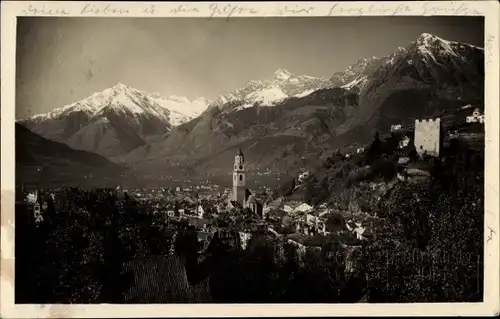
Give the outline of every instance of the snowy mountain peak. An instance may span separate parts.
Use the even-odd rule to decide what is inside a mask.
[[[416,42],[418,46],[427,46],[434,45],[437,43],[447,43],[448,41],[442,39],[435,35],[428,33],[423,33],[417,38]]]
[[[235,102],[240,103],[240,107],[235,107],[231,104],[223,111],[228,112],[255,106],[273,106],[287,98],[306,95],[315,90],[331,86],[331,82],[329,77],[320,78],[304,75],[295,75],[284,69],[279,69],[274,72],[273,76],[267,79],[255,80],[251,80],[244,87],[225,94],[218,97],[210,107],[217,107],[222,108],[226,104]]]
[[[421,34],[417,39],[417,40],[421,40],[421,41],[429,39],[432,39],[439,38],[433,34],[425,32]]]
[[[59,118],[67,116],[75,112],[83,112],[94,118],[102,117],[107,112],[112,110],[116,112],[139,115],[144,114],[158,118],[169,123],[174,126],[184,123],[201,114],[210,103],[202,97],[193,102],[184,97],[173,96],[166,98],[158,94],[150,94],[130,87],[122,83],[117,84],[100,92],[97,92],[84,99],[56,109],[48,113],[36,115],[30,118],[40,121]]]
[[[190,103],[190,100],[185,97],[175,96],[177,95],[172,95],[167,98],[169,100],[178,102],[183,103]]]
[[[278,70],[274,72],[274,76],[278,79],[281,80],[285,80],[289,79],[292,75],[290,72],[284,69],[278,69]]]
[[[114,89],[112,90],[119,91],[129,90],[132,88],[120,82],[119,82],[111,88]]]

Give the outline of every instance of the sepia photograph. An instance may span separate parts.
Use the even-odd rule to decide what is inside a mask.
[[[485,16],[237,17],[231,19],[194,17],[103,17],[19,16],[16,21],[15,68],[15,253],[14,303],[19,304],[249,304],[458,303],[484,302],[485,178]]]

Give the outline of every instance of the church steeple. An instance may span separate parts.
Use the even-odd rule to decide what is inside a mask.
[[[232,200],[236,201],[244,207],[245,201],[246,195],[245,197],[246,191],[246,183],[244,161],[244,157],[243,153],[241,149],[239,149],[237,154],[235,157],[233,172],[233,185]]]

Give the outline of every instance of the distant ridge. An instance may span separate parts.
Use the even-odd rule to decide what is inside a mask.
[[[55,183],[60,183],[66,185],[80,186],[94,183],[101,186],[113,180],[121,180],[122,175],[126,173],[126,169],[113,163],[101,156],[88,152],[79,150],[75,150],[64,144],[48,140],[32,132],[20,124],[15,122],[15,141],[16,183],[26,182]]]

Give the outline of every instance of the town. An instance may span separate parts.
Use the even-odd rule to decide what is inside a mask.
[[[133,202],[135,214],[151,216],[156,223],[167,225],[171,230],[181,226],[190,226],[195,228],[200,244],[200,254],[206,249],[215,233],[222,229],[230,228],[240,236],[237,241],[243,250],[254,232],[262,232],[277,237],[284,237],[290,243],[296,246],[301,253],[305,254],[306,248],[319,249],[326,242],[334,242],[355,249],[366,243],[376,240],[375,230],[377,223],[383,222],[383,218],[361,213],[353,214],[337,209],[325,203],[315,205],[299,200],[287,199],[265,186],[253,189],[247,187],[248,179],[243,151],[239,150],[234,159],[232,178],[232,188],[226,188],[206,182],[196,186],[149,189],[124,190],[119,186],[109,191],[118,199],[117,204],[122,215],[127,202]],[[424,160],[412,164],[408,153],[408,149],[415,149],[420,158],[439,156],[440,150],[454,139],[461,139],[474,148],[481,148],[484,142],[484,134],[481,130],[471,131],[470,128],[484,125],[484,115],[475,107],[471,113],[472,105],[466,105],[457,112],[443,115],[443,120],[451,118],[454,124],[445,131],[441,118],[416,120],[414,125],[406,126],[395,124],[391,126],[391,135],[398,137],[398,165],[406,167],[397,173],[397,182],[415,182],[430,177]],[[33,221],[37,224],[43,223],[49,199],[54,203],[57,211],[64,211],[64,203],[71,194],[72,189],[64,189],[45,191],[41,189],[24,189],[25,203],[33,213]],[[357,149],[351,154],[346,152],[342,157],[361,156],[366,152],[365,146]],[[309,178],[309,171],[302,173],[294,180],[294,184],[299,185]],[[385,185],[372,182],[367,186],[375,193]],[[90,213],[83,208],[78,208],[79,213],[86,215]],[[465,118],[465,121],[456,121],[456,117]]]

